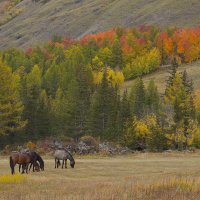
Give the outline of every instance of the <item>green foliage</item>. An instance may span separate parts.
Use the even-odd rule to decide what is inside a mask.
[[[143,80],[141,78],[137,78],[132,88],[130,95],[130,103],[132,115],[134,115],[138,117],[142,117],[144,115],[145,111],[145,100],[146,96],[145,91]]]
[[[146,101],[148,113],[153,113],[158,115],[161,109],[160,101],[160,97],[156,86],[153,80],[152,79],[149,83],[149,84],[146,91]]]
[[[155,47],[158,30],[143,26],[143,31],[138,29],[128,30],[112,30],[108,33],[100,33],[96,35],[90,35],[78,42],[57,38],[42,47],[29,48],[24,52],[20,50],[12,49],[2,52],[1,72],[0,103],[1,116],[0,129],[1,134],[8,134],[0,141],[5,141],[16,132],[20,132],[18,139],[34,140],[47,137],[60,138],[73,138],[77,141],[87,135],[86,139],[92,136],[101,140],[109,140],[123,144],[135,149],[147,149],[160,151],[169,147],[177,148],[191,146],[193,141],[196,147],[199,139],[192,131],[192,126],[195,122],[195,116],[199,116],[199,100],[193,96],[193,86],[186,73],[181,74],[177,72],[178,59],[174,59],[173,69],[167,83],[164,100],[160,96],[153,80],[145,87],[141,76],[157,69],[161,61],[160,50]],[[130,93],[126,91],[120,95],[120,88],[124,81],[123,70],[128,78],[137,77]],[[165,40],[165,53],[171,51],[171,42]],[[131,66],[130,71],[126,71],[129,64]]]
[[[160,64],[160,54],[158,49],[152,49],[151,51],[144,54],[145,55],[140,55],[136,57],[136,58],[131,61],[131,63],[127,63],[125,68],[123,70],[124,73],[126,78],[134,78],[145,74],[149,74],[150,72],[154,71],[159,68]]]

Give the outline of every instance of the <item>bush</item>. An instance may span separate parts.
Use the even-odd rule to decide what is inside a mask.
[[[11,150],[11,149],[10,145],[6,145],[3,150],[3,154],[6,155],[10,154]]]
[[[98,144],[97,140],[93,137],[88,135],[86,135],[82,137],[81,136],[80,141],[81,141],[85,143],[86,145],[91,146],[97,146]]]
[[[36,149],[36,143],[35,145],[32,141],[28,141],[30,142],[27,142],[26,146],[27,148],[32,150]]]

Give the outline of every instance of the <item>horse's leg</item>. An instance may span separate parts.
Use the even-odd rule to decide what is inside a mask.
[[[12,156],[10,156],[10,162],[11,174],[14,174],[15,172],[15,170],[14,169],[16,164],[15,161],[14,162]]]
[[[22,174],[24,174],[25,166],[26,165],[22,164]]]
[[[57,168],[59,168],[60,164],[60,160],[58,158],[57,163]]]
[[[35,162],[30,164],[33,165],[33,172],[35,172],[35,168],[36,164]]]
[[[21,170],[21,164],[19,164],[19,173]]]
[[[65,161],[65,168],[67,168],[67,158]]]
[[[31,163],[29,168],[29,172],[30,171],[33,164]]]
[[[28,174],[28,169],[29,163],[27,163],[26,166],[26,174]]]
[[[57,163],[57,159],[55,157],[55,168],[58,168]]]
[[[62,170],[63,168],[64,162],[64,158],[62,164]]]

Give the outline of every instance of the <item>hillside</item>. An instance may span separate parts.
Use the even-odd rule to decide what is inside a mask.
[[[163,68],[151,74],[147,75],[143,77],[143,82],[144,80],[145,85],[149,85],[148,84],[150,80],[154,80],[157,86],[159,91],[162,94],[164,92],[166,85],[166,80],[168,79],[169,73],[169,69],[167,68]],[[179,71],[182,72],[185,70],[187,71],[189,78],[191,78],[193,81],[195,90],[200,90],[200,78],[199,80],[200,74],[200,63],[199,61],[191,64],[186,64],[179,67]],[[125,82],[123,87],[122,90],[127,89],[129,92],[134,82],[134,80],[130,80]]]
[[[198,25],[200,18],[200,4],[199,0],[150,0],[72,0],[24,0],[14,7],[15,11],[21,11],[14,14],[17,15],[0,27],[0,48],[11,47],[25,47],[43,42],[49,40],[54,35],[67,35],[74,38],[80,37],[88,33],[91,33],[99,31],[104,31],[111,27],[118,26],[131,26],[145,24],[156,24],[162,27],[165,26],[191,26]],[[0,0],[1,6],[6,1]],[[1,19],[3,16],[1,13]]]

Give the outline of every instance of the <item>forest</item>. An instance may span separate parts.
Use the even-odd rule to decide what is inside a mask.
[[[155,26],[142,26],[131,28],[116,28],[100,33],[87,35],[78,40],[54,36],[51,41],[42,45],[29,48],[25,50],[21,49],[9,49],[1,50],[0,57],[0,146],[4,147],[8,143],[12,144],[22,142],[35,141],[49,137],[72,138],[77,141],[83,136],[88,135],[103,141],[111,141],[138,150],[147,149],[155,151],[160,151],[170,149],[200,148],[200,92],[194,91],[192,82],[186,71],[180,74],[177,70],[182,63],[190,63],[196,61],[200,58],[200,27],[194,28],[168,28],[164,30]],[[165,90],[160,94],[153,80],[146,87],[143,82],[142,76],[158,70],[164,66],[169,66],[169,77],[167,81]],[[123,91],[122,87],[124,80],[135,79],[131,92]]]

